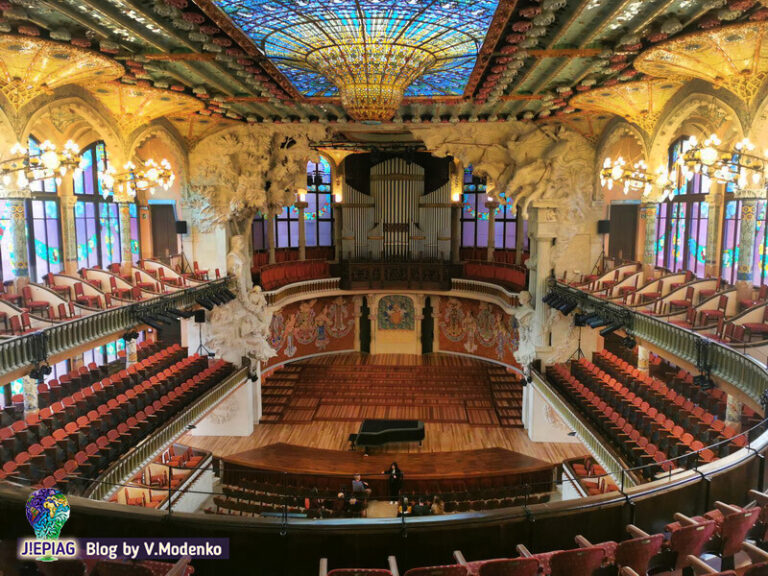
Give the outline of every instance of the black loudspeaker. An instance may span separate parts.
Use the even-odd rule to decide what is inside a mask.
[[[205,323],[205,310],[204,310],[199,309],[194,311],[194,317],[195,323],[202,324],[200,323]]]
[[[175,223],[176,229],[176,233],[179,234],[187,234],[188,230],[187,221],[176,221]]]
[[[609,234],[610,232],[610,220],[599,220],[597,223],[597,233],[600,234]]]

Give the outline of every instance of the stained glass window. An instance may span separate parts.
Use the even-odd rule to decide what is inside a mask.
[[[471,166],[465,169],[464,178],[461,220],[462,238],[462,247],[488,247],[488,227],[489,211],[486,206],[487,196],[486,179],[473,175]],[[495,248],[511,250],[516,248],[517,228],[518,223],[516,209],[508,205],[501,205],[496,209],[494,229]],[[524,244],[523,250],[529,250],[529,240],[527,234],[527,221],[522,220]]]
[[[93,202],[77,201],[74,206],[78,268],[88,268],[100,265],[99,246],[99,235],[97,227],[97,223],[96,210],[97,204]]]
[[[306,201],[308,205],[304,210],[305,240],[306,247],[333,246],[333,216],[331,186],[331,166],[326,159],[322,158],[319,163],[309,162],[307,166],[307,186]],[[297,248],[299,244],[298,236],[299,216],[298,209],[294,206],[284,207],[282,211],[275,219],[275,248]],[[255,251],[264,250],[268,248],[266,232],[266,222],[260,213],[253,221],[253,242]]]
[[[107,155],[105,144],[101,141],[96,141],[82,150],[81,172],[74,177],[74,193],[78,195],[102,195],[102,190],[101,179],[98,172],[106,169]]]
[[[658,206],[656,226],[656,265],[674,272],[689,270],[698,276],[705,276],[709,207],[708,203],[702,199],[710,192],[711,180],[707,177],[696,173],[689,179],[684,178],[678,170],[678,179],[670,199]],[[668,152],[669,168],[671,170],[685,151],[690,148],[690,137],[681,137],[671,144]]]
[[[43,283],[45,275],[49,273],[60,273],[63,269],[63,265],[58,200],[39,200],[35,199],[29,201],[31,205],[31,220],[28,224],[28,230],[32,230],[28,236],[31,252],[35,256],[30,259],[30,278],[39,283]]]
[[[10,201],[6,200],[0,200],[0,257],[2,261],[2,280],[7,281],[15,279],[13,262],[14,254],[14,249],[11,234],[10,205]]]
[[[140,229],[138,213],[138,205],[133,202],[130,206],[130,213],[131,249],[132,260],[135,264],[140,258]]]
[[[30,189],[33,193],[42,192],[55,194],[57,191],[56,181],[54,177],[49,179],[30,182]],[[30,156],[39,156],[42,152],[40,149],[40,142],[34,136],[30,135],[28,138],[28,147],[30,152]]]
[[[405,96],[462,94],[497,7],[498,0],[458,0],[425,3],[414,0],[337,0],[330,2],[310,0],[214,0],[217,5],[245,32],[301,93],[310,96],[333,96],[338,94],[337,86],[323,73],[338,69],[350,75],[349,65],[361,58],[360,52],[365,53],[375,82],[402,60],[409,61],[403,54],[389,47],[397,45],[413,52],[428,51],[433,62],[424,73],[409,82]],[[347,65],[335,65],[340,61]]]
[[[738,266],[739,254],[739,240],[741,224],[741,201],[737,200],[730,200],[725,203],[721,258],[721,275],[724,280],[730,284],[735,284]]]
[[[120,229],[118,205],[113,203],[99,203],[99,219],[101,262],[101,266],[106,267],[112,263],[121,263]]]

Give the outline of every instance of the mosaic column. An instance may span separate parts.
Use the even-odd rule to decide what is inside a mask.
[[[137,339],[134,338],[125,340],[126,364],[126,368],[130,367],[138,362],[138,344]]]
[[[649,349],[643,346],[638,345],[638,369],[641,373],[645,374],[649,374]]]
[[[298,240],[299,244],[299,260],[304,261],[306,258],[306,241],[305,218],[305,210],[308,206],[308,203],[304,201],[297,201],[295,205],[298,211],[298,232],[299,236]]]
[[[273,265],[276,261],[275,250],[275,216],[270,214],[267,219],[267,234],[268,256],[268,263]]]
[[[728,393],[727,398],[725,421],[726,425],[732,427],[737,431],[741,431],[741,417],[743,404],[739,399]]]
[[[707,244],[706,248],[705,275],[712,277],[718,277],[720,269],[720,262],[722,231],[722,214],[724,199],[724,186],[719,184],[714,186],[718,191],[709,193],[707,205],[708,211]]]
[[[484,204],[488,210],[489,217],[488,224],[488,234],[487,257],[487,261],[493,262],[494,258],[495,244],[495,228],[496,210],[499,205],[498,201],[488,201]]]
[[[656,259],[656,226],[657,204],[642,204],[640,211],[641,218],[645,223],[645,236],[643,256],[643,264],[651,268],[655,267]]]
[[[745,283],[750,289],[753,284],[753,260],[754,240],[756,232],[756,211],[758,199],[746,199],[742,201],[741,214],[741,220],[739,242],[739,256],[737,272],[737,281]]]
[[[120,235],[122,268],[124,272],[129,272],[132,264],[133,257],[131,249],[131,226],[130,203],[126,202],[122,202],[118,203],[119,209]]]
[[[25,417],[31,414],[37,413],[39,409],[38,398],[38,381],[34,379],[31,376],[27,375],[23,377],[23,387],[24,413]]]
[[[64,273],[74,275],[77,273],[78,264],[77,245],[74,210],[77,202],[77,199],[73,192],[73,178],[62,178],[62,182],[58,187],[59,198],[60,202],[60,213],[62,237],[61,241],[63,268]]]
[[[26,278],[29,276],[28,261],[28,246],[24,199],[7,199],[8,214],[10,221],[10,228],[12,252],[10,256],[13,274],[17,278]]]

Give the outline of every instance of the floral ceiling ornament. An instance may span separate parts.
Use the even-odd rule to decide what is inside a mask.
[[[195,112],[203,108],[203,103],[195,98],[179,92],[155,88],[147,85],[129,85],[119,82],[112,82],[97,85],[90,90],[94,97],[102,103],[113,115],[124,140],[137,129],[162,116]]]
[[[751,107],[760,88],[768,76],[768,22],[761,21],[724,26],[717,29],[695,33],[661,43],[641,54],[634,62],[635,68],[641,72],[655,77],[683,79],[698,78],[730,91]]]
[[[14,109],[18,110],[35,98],[65,84],[76,84],[87,85],[92,83],[113,80],[124,74],[123,67],[106,56],[70,45],[33,37],[24,37],[12,35],[0,35],[0,90]]]
[[[635,124],[649,134],[653,134],[656,123],[664,107],[684,83],[679,80],[646,79],[619,84],[607,87],[599,87],[576,95],[570,100],[570,104],[576,108],[591,111],[606,112],[618,115]]]

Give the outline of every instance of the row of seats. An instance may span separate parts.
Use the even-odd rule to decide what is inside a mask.
[[[717,418],[703,406],[695,403],[687,394],[681,394],[661,381],[643,373],[606,350],[595,353],[595,361],[598,367],[604,370],[611,376],[628,387],[630,391],[661,413],[672,419],[687,432],[703,443],[710,444],[732,439],[733,447],[725,443],[720,447],[723,456],[747,444],[745,438],[736,435],[736,430],[732,427],[727,427],[723,420]]]
[[[265,291],[273,290],[285,285],[293,283],[322,278],[326,278],[330,276],[330,266],[328,262],[323,260],[307,260],[303,261],[296,261],[272,265],[262,268],[260,272],[260,284]]]
[[[516,290],[520,290],[526,286],[526,277],[527,269],[523,266],[470,261],[464,263],[463,277],[483,281],[488,281],[502,285]]]
[[[68,476],[75,472],[86,479],[95,476],[130,447],[232,371],[232,366],[220,361],[210,364],[207,357],[186,357],[183,349],[176,345],[158,353],[126,370],[88,386],[26,418],[0,430],[0,435],[4,476],[34,484],[42,482],[45,486],[66,485]]]
[[[511,557],[469,561],[461,551],[454,551],[454,564],[413,568],[405,572],[404,576],[640,576],[665,573],[708,574],[727,576],[768,576],[768,553],[764,551],[766,526],[768,495],[753,490],[750,494],[756,501],[743,508],[719,502],[715,503],[715,509],[701,516],[689,518],[681,514],[675,514],[675,522],[668,524],[664,533],[648,533],[631,524],[626,526],[628,539],[620,541],[607,541],[594,544],[581,535],[575,537],[576,548],[533,553],[520,543]],[[399,574],[396,558],[389,556],[387,569],[342,568],[328,571],[328,559],[320,559],[319,576],[394,576]],[[739,571],[733,570],[738,556]]]
[[[334,259],[334,247],[318,246],[309,246],[305,248],[305,256],[307,260],[324,260],[329,261]],[[275,249],[275,263],[295,261],[299,261],[299,253],[298,248]],[[261,268],[269,265],[269,255],[268,251],[253,251],[251,273],[258,274]]]
[[[460,250],[460,259],[463,261],[471,260],[482,261],[487,259],[487,247],[462,247]],[[516,250],[495,249],[493,256],[494,262],[508,264],[516,264]],[[530,252],[523,252],[522,260],[523,265],[530,257]]]

